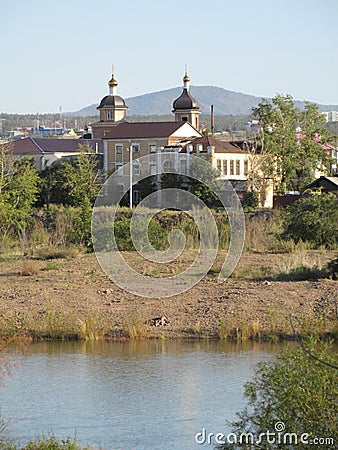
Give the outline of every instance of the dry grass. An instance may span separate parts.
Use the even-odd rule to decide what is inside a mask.
[[[31,260],[27,260],[22,263],[21,271],[21,275],[24,276],[31,276],[36,275],[39,271],[39,267],[36,261]]]
[[[279,273],[289,274],[296,269],[300,267],[311,269],[321,270],[323,268],[323,264],[322,259],[320,254],[306,251],[296,251],[286,257],[280,258],[278,261],[278,266],[277,268]]]
[[[87,312],[84,319],[78,318],[77,320],[79,327],[79,335],[80,339],[85,340],[96,340],[104,337],[108,331],[108,325],[105,320],[96,313]]]
[[[79,248],[75,246],[71,246],[64,248],[49,246],[47,247],[43,247],[36,249],[35,254],[37,259],[43,260],[56,259],[70,259],[74,258],[78,256],[80,252]]]
[[[221,318],[220,322],[218,335],[220,339],[228,339],[241,342],[248,339],[253,340],[260,340],[277,341],[286,337],[291,338],[295,338],[295,333],[300,336],[307,336],[314,333],[324,337],[328,335],[335,339],[338,337],[338,312],[326,311],[317,315],[308,316],[302,315],[297,318],[281,307],[277,298],[266,310],[265,322],[263,326],[259,318],[249,319],[241,312],[236,312]]]
[[[147,322],[144,317],[135,312],[131,313],[125,315],[122,322],[123,334],[130,339],[146,339],[149,337],[149,333],[148,329]]]

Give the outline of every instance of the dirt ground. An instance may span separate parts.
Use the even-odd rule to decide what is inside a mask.
[[[69,331],[83,328],[87,323],[87,332],[92,326],[104,334],[117,337],[126,336],[134,334],[162,337],[179,337],[222,336],[240,332],[244,338],[250,335],[257,336],[261,333],[292,334],[289,318],[293,314],[295,327],[299,332],[316,327],[325,332],[337,328],[338,282],[327,278],[302,281],[274,281],[272,275],[290,270],[296,259],[296,255],[280,254],[261,254],[247,253],[242,255],[240,262],[231,278],[220,284],[216,280],[218,261],[208,275],[194,287],[183,294],[168,298],[158,299],[139,297],[124,291],[112,283],[102,270],[93,254],[80,255],[76,258],[45,261],[29,259],[6,260],[0,263],[0,333],[14,328],[27,330],[36,335],[48,335],[48,328]],[[305,256],[321,267],[337,256],[337,252],[313,252]]]

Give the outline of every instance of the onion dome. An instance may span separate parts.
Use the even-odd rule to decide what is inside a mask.
[[[123,98],[117,95],[108,95],[103,98],[102,99],[99,106],[96,108],[99,109],[107,107],[109,108],[114,107],[123,108],[127,108],[127,107]]]
[[[105,96],[101,101],[99,107],[98,105],[97,109],[108,108],[112,108],[127,109],[127,107],[123,98],[118,95],[117,94],[117,89],[118,83],[114,76],[114,73],[112,73],[112,76],[108,83],[109,91],[109,95]]]
[[[183,79],[184,84],[191,82],[190,81],[190,79],[187,73],[185,73],[185,75]]]
[[[199,109],[199,105],[198,101],[194,99],[190,93],[190,89],[189,87],[190,83],[190,79],[187,73],[185,73],[183,80],[184,84],[183,91],[181,95],[173,102],[173,107],[174,111],[180,110],[184,110]]]
[[[112,74],[112,77],[108,83],[109,88],[116,88],[118,85],[118,83],[114,77],[114,74]]]

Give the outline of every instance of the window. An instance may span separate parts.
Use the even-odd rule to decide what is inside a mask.
[[[137,162],[133,162],[133,176],[140,176],[141,174],[141,168],[139,163]]]
[[[156,153],[156,144],[154,143],[150,143],[149,146],[149,153]]]
[[[115,148],[116,154],[122,154],[123,152],[123,145],[121,144],[115,144]]]
[[[124,166],[123,165],[122,163],[116,163],[115,166],[115,171],[117,171]],[[120,171],[119,176],[122,176],[122,171]]]
[[[227,161],[225,158],[223,161],[223,174],[226,175],[228,174]]]
[[[217,170],[221,172],[222,172],[222,161],[221,159],[217,159]]]
[[[106,119],[108,120],[112,120],[112,111],[107,111],[106,115]]]
[[[248,161],[246,160],[244,160],[244,175],[247,175],[248,173]]]
[[[136,143],[138,144],[132,144],[132,152],[135,153],[139,153],[140,151],[140,144]]]
[[[184,122],[187,122],[188,121],[188,117],[186,116],[182,116],[181,120]]]
[[[236,175],[240,175],[240,160],[236,160]]]
[[[150,163],[149,166],[149,171],[150,175],[155,175],[156,173],[156,163]]]
[[[229,175],[234,175],[234,160],[230,160],[230,166]]]

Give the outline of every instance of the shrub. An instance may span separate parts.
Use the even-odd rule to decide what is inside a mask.
[[[323,246],[327,248],[335,248],[338,244],[338,200],[336,196],[330,193],[320,195],[316,194],[301,199],[285,208],[283,216],[284,230],[282,237],[288,239],[292,239],[296,242],[301,240],[311,242],[317,247]]]
[[[80,450],[83,448],[77,443],[75,439],[68,437],[64,439],[59,439],[52,435],[48,436],[41,435],[43,436],[34,439],[25,445],[24,447],[20,445],[20,446],[9,440],[0,440],[0,444],[2,449],[9,450]]]
[[[115,237],[116,243],[120,251],[130,251],[135,250],[134,244],[132,240],[131,232],[130,228],[132,220],[124,215],[118,215],[114,222],[107,222],[97,226],[95,233],[95,249],[101,251],[109,251],[113,250],[112,241],[113,232]],[[160,250],[165,248],[166,244],[167,231],[159,223],[154,217],[149,223],[148,228],[146,228],[147,220],[136,220],[133,225],[135,236],[138,241],[141,250],[149,249],[148,238],[150,243],[155,249]]]
[[[243,433],[251,433],[256,440],[262,433],[263,439],[261,443],[256,442],[250,443],[227,443],[219,448],[225,449],[293,449],[308,450],[309,444],[301,443],[300,438],[302,434],[307,433],[309,441],[314,438],[332,438],[335,443],[338,438],[338,427],[337,423],[338,411],[337,395],[338,397],[337,370],[333,367],[326,364],[337,365],[337,356],[334,352],[330,343],[320,343],[316,337],[310,337],[305,344],[310,355],[298,346],[295,350],[286,349],[272,362],[263,362],[258,365],[253,380],[246,384],[245,395],[250,405],[238,414],[238,420],[231,423],[234,432],[238,437]],[[281,435],[282,443],[278,443],[278,439],[267,441],[266,436],[267,430],[276,433],[275,424],[282,423],[282,431]],[[298,437],[297,445],[283,441],[284,433],[295,433]],[[325,448],[338,448],[334,446]]]

